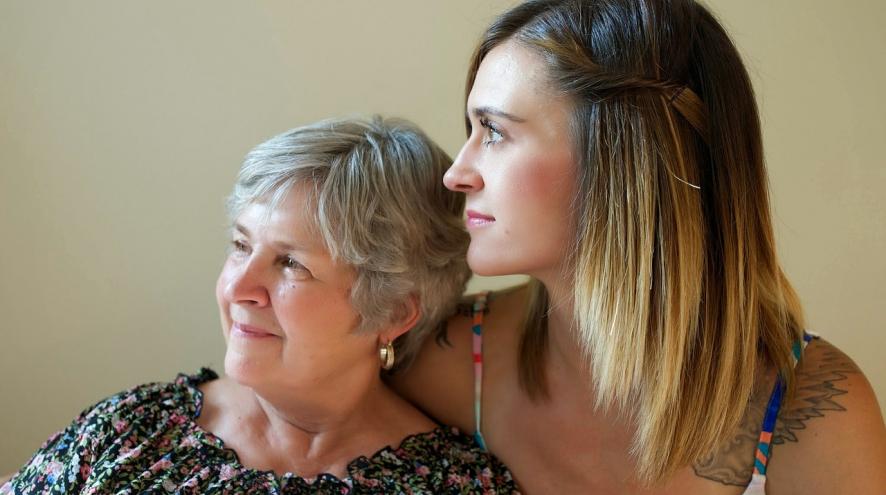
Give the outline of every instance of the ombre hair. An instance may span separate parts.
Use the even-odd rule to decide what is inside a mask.
[[[577,227],[571,269],[576,330],[588,360],[599,407],[618,407],[637,424],[632,451],[637,460],[638,478],[649,484],[664,480],[678,469],[708,456],[735,431],[747,409],[758,378],[773,367],[792,389],[794,374],[790,346],[801,337],[803,322],[798,300],[776,260],[758,113],[750,80],[734,45],[710,12],[693,0],[542,0],[525,2],[504,13],[487,29],[473,57],[465,89],[469,94],[482,60],[494,47],[512,41],[537,53],[546,67],[549,85],[572,101],[572,140],[579,162],[574,216]],[[545,369],[549,296],[536,280],[520,348],[520,384],[536,400],[547,400]]]
[[[307,185],[313,224],[333,258],[344,262],[355,271],[355,280],[350,292],[351,302],[361,318],[357,331],[380,331],[388,324],[406,315],[410,297],[418,302],[420,317],[412,329],[394,342],[398,369],[408,365],[427,335],[434,332],[455,309],[470,274],[465,258],[469,237],[463,225],[464,196],[444,189],[441,179],[452,162],[449,156],[414,125],[404,120],[375,117],[368,121],[353,119],[328,120],[287,131],[255,147],[246,157],[227,203],[229,219],[233,222],[249,204],[266,201],[269,214],[295,185]]]

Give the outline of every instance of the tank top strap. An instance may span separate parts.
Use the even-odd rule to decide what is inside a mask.
[[[484,292],[477,295],[472,307],[472,354],[474,369],[474,413],[475,427],[474,438],[478,446],[483,450],[487,450],[486,444],[481,429],[482,403],[483,354],[482,351],[482,329],[483,317],[486,309],[489,292]]]
[[[782,377],[778,374],[767,404],[755,454],[754,469],[751,482],[744,493],[745,495],[760,494],[764,493],[767,466],[771,453],[771,443],[774,430],[784,395],[784,383]],[[810,341],[819,336],[805,330],[801,339],[793,343],[792,350],[793,360],[795,368],[801,358],[803,351]]]

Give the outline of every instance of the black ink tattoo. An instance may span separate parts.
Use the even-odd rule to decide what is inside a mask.
[[[797,370],[794,396],[782,407],[776,422],[772,441],[773,445],[798,441],[798,432],[805,429],[810,420],[823,417],[827,412],[847,410],[836,399],[848,392],[838,387],[838,382],[847,379],[849,374],[858,373],[859,369],[850,358],[826,341],[818,339],[805,350],[804,362]],[[745,486],[750,482],[753,471],[753,462],[768,395],[755,395],[736,434],[713,454],[695,463],[693,467],[696,475],[726,485]]]
[[[750,482],[753,471],[753,459],[765,410],[766,394],[756,394],[751,401],[742,421],[734,437],[727,441],[712,454],[696,462],[693,466],[696,475],[726,485],[745,486]]]
[[[815,355],[809,366],[805,366],[798,370],[796,380],[797,384],[794,397],[779,415],[773,437],[773,444],[781,444],[787,441],[797,442],[797,432],[806,428],[806,422],[814,418],[823,417],[827,411],[846,411],[844,407],[835,400],[840,396],[846,394],[847,390],[838,388],[835,383],[847,379],[849,374],[858,373],[859,369],[851,359],[829,343],[819,340],[817,346],[811,350]]]

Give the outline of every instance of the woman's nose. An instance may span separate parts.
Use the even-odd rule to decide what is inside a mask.
[[[229,302],[244,305],[263,307],[268,305],[270,299],[266,283],[262,279],[260,271],[253,259],[250,259],[237,266],[230,266],[226,269],[227,273],[227,282],[225,286],[224,293]]]
[[[453,191],[466,193],[471,192],[476,192],[483,188],[483,179],[476,169],[473,164],[473,158],[469,152],[470,141],[464,145],[453,163],[444,175],[444,185],[449,189]]]

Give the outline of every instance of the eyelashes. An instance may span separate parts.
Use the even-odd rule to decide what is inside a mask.
[[[248,247],[245,242],[239,239],[235,239],[230,242],[229,249],[229,254],[240,253],[248,253]]]
[[[484,136],[482,144],[486,146],[490,146],[502,141],[504,137],[501,131],[495,123],[482,116],[479,120],[480,125],[485,129]]]
[[[287,269],[294,270],[302,270],[307,271],[306,267],[290,256],[286,255],[285,256],[281,256],[279,261],[282,266]]]

